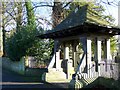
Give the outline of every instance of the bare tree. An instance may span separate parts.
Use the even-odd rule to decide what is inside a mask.
[[[2,37],[2,2],[0,2],[0,58],[3,54],[3,50],[2,47],[3,49],[2,40],[3,42]]]

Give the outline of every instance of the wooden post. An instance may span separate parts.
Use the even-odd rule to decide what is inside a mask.
[[[65,54],[64,52],[65,56],[65,59],[68,59],[69,61],[69,46],[66,42],[65,47]]]
[[[90,65],[91,65],[91,40],[89,39],[87,39],[87,64]]]
[[[56,69],[59,71],[61,67],[60,64],[60,50],[57,50],[56,55]]]
[[[101,40],[99,38],[95,38],[95,59],[96,67],[96,71],[99,72],[99,77],[100,75],[100,67],[98,67],[98,64],[101,60],[101,53],[102,51],[101,48],[102,50],[101,45]]]
[[[91,51],[91,41],[88,37],[87,40],[87,68],[89,76],[91,75],[91,69],[90,68],[92,67],[91,58],[91,54],[92,56]]]
[[[76,61],[76,43],[75,40],[72,44],[72,53],[73,65],[74,69],[75,67],[76,63],[75,65]]]
[[[59,51],[60,46],[60,42],[57,40],[55,40],[54,53],[55,51],[55,62],[56,70],[59,71],[61,67],[60,60],[60,49]]]
[[[67,42],[65,45],[65,60],[67,60],[67,79],[71,79],[71,72],[70,71],[72,66],[72,62],[69,58],[69,44]]]
[[[104,51],[105,55],[105,59],[110,60],[111,59],[110,50],[110,39],[105,39],[105,46]]]

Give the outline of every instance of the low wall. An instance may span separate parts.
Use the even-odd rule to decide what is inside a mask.
[[[11,61],[10,59],[6,58],[2,58],[2,67],[10,70],[18,73],[24,75],[25,69],[24,57],[19,61]]]
[[[2,58],[2,60],[1,59],[0,61],[2,61],[2,66],[2,67],[7,69],[11,71],[13,71],[22,75],[36,77],[40,77],[41,80],[41,78],[43,73],[46,72],[47,72],[47,68],[26,68],[25,65],[25,61],[24,57],[19,61],[13,61],[8,58]]]

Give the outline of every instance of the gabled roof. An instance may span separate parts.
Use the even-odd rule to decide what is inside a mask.
[[[99,19],[95,16],[92,16],[92,14],[88,13],[88,10],[86,5],[80,8],[76,8],[72,13],[68,15],[68,17],[64,20],[52,30],[50,30],[43,34],[38,36],[38,37],[43,38],[51,38],[53,39],[58,38],[62,38],[70,36],[81,35],[87,33],[93,33],[97,35],[97,33],[100,34],[100,33],[104,35],[109,34],[107,35],[111,35],[120,34],[120,29],[111,27],[107,27],[109,26],[109,23],[103,19],[101,20],[97,20]]]

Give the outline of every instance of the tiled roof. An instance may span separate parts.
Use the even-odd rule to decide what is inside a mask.
[[[97,33],[101,32],[102,34],[106,33],[104,34],[109,34],[113,35],[116,34],[120,34],[120,30],[118,28],[114,28],[110,26],[108,22],[103,19],[100,19],[90,13],[88,13],[87,5],[84,6],[80,8],[76,8],[73,12],[69,14],[67,18],[64,20],[52,30],[50,30],[43,34],[38,36],[38,37],[43,38],[60,38],[64,37],[77,35],[87,33],[93,32],[97,34]],[[110,31],[111,29],[113,32],[114,33],[109,33]],[[85,30],[86,29],[88,30]]]

